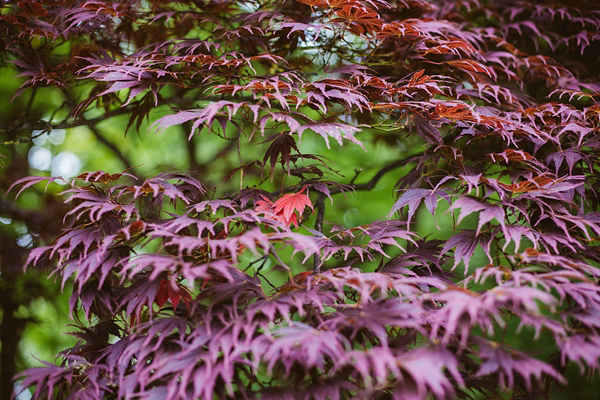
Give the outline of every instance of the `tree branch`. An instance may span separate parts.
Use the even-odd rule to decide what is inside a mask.
[[[191,136],[186,133],[192,131],[192,122],[188,121],[182,124],[182,129],[183,127],[182,133],[186,141],[186,145],[189,161],[189,170],[197,172],[201,167],[196,158],[196,150],[195,137],[192,132]]]
[[[45,218],[44,217],[48,215],[47,209],[46,212],[41,212],[34,210],[23,209],[18,207],[13,203],[5,199],[0,197],[0,214],[5,215],[9,215],[12,219],[16,219],[20,220],[24,222],[29,226],[35,229],[39,229],[42,225]]]
[[[37,130],[67,129],[87,125],[88,122],[94,125],[107,119],[118,116],[131,113],[139,104],[136,102],[124,107],[120,107],[102,114],[97,117],[88,119],[80,118],[68,122],[68,118],[56,124],[52,124],[42,121],[24,121],[19,124],[13,124],[5,129],[0,128],[0,132],[10,133],[13,132]],[[171,106],[176,105],[181,109],[185,109],[185,107],[192,107],[195,102],[177,97],[172,97],[167,99],[159,99],[158,105],[167,105]],[[219,96],[208,96],[200,99],[202,101],[217,101],[223,98]],[[229,100],[235,102],[240,102],[250,100],[250,98],[235,98],[231,97]],[[72,102],[71,96],[66,95],[67,99]],[[6,142],[3,144],[12,144],[12,142]],[[30,102],[33,100],[30,97]],[[21,139],[21,142],[26,141]]]
[[[377,184],[387,173],[392,171],[405,165],[407,161],[416,155],[412,155],[407,157],[397,160],[380,169],[370,181],[364,183],[351,185],[355,191],[372,190]],[[334,194],[341,193],[341,189],[337,188],[333,188],[331,191],[332,196]]]
[[[350,184],[344,185],[356,191],[361,191],[372,190],[383,177],[387,173],[403,166],[412,158],[419,156],[421,154],[414,154],[395,161],[380,169],[370,181],[364,183],[358,184]],[[281,195],[283,193],[287,193],[291,192],[295,189],[293,187],[282,190],[277,190],[270,193],[274,197]],[[342,193],[342,189],[335,187],[330,190],[330,195]]]
[[[325,202],[324,204],[325,195],[320,192],[315,203],[315,208],[317,212],[315,223],[315,230],[316,230],[322,233],[323,229],[324,216],[325,212]],[[313,256],[314,268],[315,271],[319,272],[321,263],[320,255],[316,254]]]

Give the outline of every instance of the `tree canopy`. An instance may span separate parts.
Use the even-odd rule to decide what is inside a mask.
[[[22,223],[19,234],[2,235],[2,286],[11,287],[22,267],[55,277],[62,286],[73,284],[69,305],[78,344],[62,352],[57,362],[29,369],[19,376],[38,398],[191,399],[233,398],[288,399],[547,398],[580,374],[595,377],[600,355],[599,149],[600,143],[600,6],[596,2],[449,0],[126,0],[122,1],[28,0],[17,2],[0,1],[0,53],[4,73],[21,86],[6,84],[0,130],[5,146],[1,216]],[[16,314],[15,299],[2,299],[4,333]],[[38,211],[23,198],[35,193]],[[55,152],[64,141],[71,150]]]

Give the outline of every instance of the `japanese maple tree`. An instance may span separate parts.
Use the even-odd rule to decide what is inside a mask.
[[[58,362],[30,369],[20,375],[38,398],[243,399],[399,399],[499,397],[542,398],[568,382],[565,370],[574,363],[591,379],[600,365],[599,149],[600,145],[600,6],[598,2],[449,0],[126,0],[122,1],[28,0],[0,3],[1,58],[26,79],[13,98],[35,97],[37,88],[53,87],[64,101],[49,119],[19,118],[3,133],[16,139],[25,132],[84,127],[122,163],[122,171],[89,171],[72,178],[32,176],[17,180],[9,192],[16,194],[61,182],[64,189],[64,230],[52,240],[38,240],[24,263],[26,268],[41,268],[74,288],[70,302],[78,345],[63,352]],[[189,144],[189,171],[164,170],[152,178],[101,131],[100,122],[126,116],[123,142],[132,134],[184,135]],[[335,210],[360,195],[359,209],[368,210],[384,193],[390,200],[380,219],[352,227]],[[218,142],[221,150],[209,161],[199,162],[196,143]],[[369,162],[347,168],[364,151]]]

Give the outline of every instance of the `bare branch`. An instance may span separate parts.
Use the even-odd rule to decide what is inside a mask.
[[[409,159],[415,157],[412,155],[395,161],[380,169],[370,181],[364,183],[351,185],[355,191],[366,191],[374,189],[377,184],[387,173],[392,171],[405,165]],[[341,189],[337,188],[333,188],[331,191],[331,195],[341,193]]]
[[[325,201],[324,203],[325,195],[320,192],[315,202],[315,206],[317,213],[315,223],[315,230],[322,232],[323,230],[323,226],[325,210]],[[320,271],[321,260],[320,256],[316,253],[313,257],[314,267],[315,271]]]

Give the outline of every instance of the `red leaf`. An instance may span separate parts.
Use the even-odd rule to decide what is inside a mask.
[[[156,303],[161,309],[169,297],[169,290],[170,290],[168,281],[167,281],[163,279],[160,284],[155,300]]]
[[[276,214],[282,214],[286,221],[291,221],[295,211],[298,211],[301,215],[306,206],[313,208],[310,198],[305,194],[303,193],[306,187],[299,192],[287,194],[284,195],[274,203],[275,211]]]
[[[458,60],[445,61],[445,63],[451,66],[462,70],[468,73],[472,76],[470,72],[482,73],[492,78],[495,78],[495,74],[492,69],[476,61],[468,59],[460,59]]]
[[[305,186],[300,192],[285,194],[274,203],[264,196],[261,196],[263,199],[256,202],[255,211],[262,213],[271,214],[272,218],[273,219],[289,226],[292,225],[298,226],[298,217],[296,213],[297,210],[301,215],[307,206],[313,209],[313,206],[309,197],[303,193],[306,188]]]

